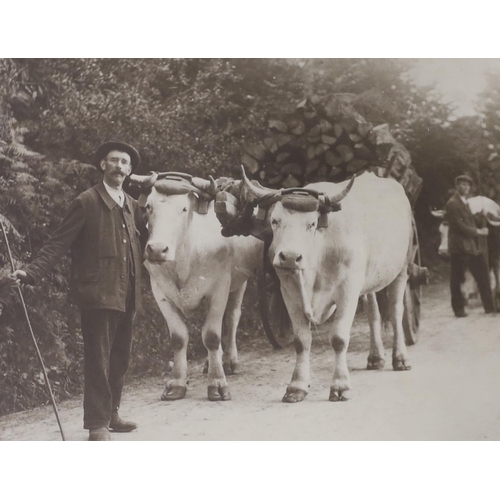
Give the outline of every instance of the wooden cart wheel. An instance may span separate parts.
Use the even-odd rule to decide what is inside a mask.
[[[403,328],[405,336],[406,345],[410,346],[416,344],[418,339],[417,335],[420,323],[421,307],[422,293],[421,288],[421,284],[417,284],[409,279],[407,283],[404,298]],[[421,267],[421,260],[418,236],[415,222],[413,218],[413,254],[411,262],[412,262]]]
[[[263,260],[263,267],[262,272],[258,278],[259,302],[259,307],[262,323],[267,337],[272,345],[276,348],[284,348],[292,343],[294,337],[290,318],[281,294],[279,279],[268,257],[268,246],[265,245]]]

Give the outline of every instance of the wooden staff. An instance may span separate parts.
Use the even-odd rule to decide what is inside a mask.
[[[21,288],[17,287],[19,295],[23,308],[30,332],[34,344],[38,359],[40,363],[45,381],[48,389],[51,401],[57,421],[63,442],[65,438],[54,396],[51,387],[45,366],[31,324]],[[15,268],[5,228],[1,219],[0,220],[0,224],[6,245],[11,265],[12,271],[14,273]]]

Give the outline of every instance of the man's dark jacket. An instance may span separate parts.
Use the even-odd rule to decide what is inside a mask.
[[[455,193],[450,199],[445,206],[446,218],[449,224],[448,246],[450,254],[460,254],[479,255],[479,242],[477,232],[477,227],[472,213],[468,205],[463,201],[458,193]]]
[[[142,228],[142,219],[137,201],[126,194],[122,217],[120,208],[107,192],[103,184],[101,183],[80,194],[74,201],[60,226],[49,239],[32,263],[25,268],[26,272],[35,282],[43,277],[70,249],[72,258],[71,285],[78,304],[82,309],[110,309],[124,312],[126,307],[127,290],[131,264],[134,272],[133,283],[136,309],[140,307],[140,292],[141,258],[140,235],[138,228]]]

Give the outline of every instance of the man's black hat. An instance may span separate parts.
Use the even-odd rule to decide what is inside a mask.
[[[460,182],[467,182],[471,185],[473,185],[473,181],[471,177],[467,175],[460,175],[455,178],[455,185],[456,185]]]
[[[140,156],[138,151],[132,146],[126,143],[119,141],[109,141],[100,145],[95,152],[95,164],[99,170],[101,168],[100,163],[102,159],[106,157],[109,152],[114,150],[124,152],[130,155],[131,161],[132,170],[136,169],[140,163]]]

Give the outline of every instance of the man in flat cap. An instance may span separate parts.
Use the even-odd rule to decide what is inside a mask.
[[[483,306],[486,313],[494,313],[494,307],[486,260],[480,250],[479,238],[488,235],[488,228],[478,228],[467,201],[473,182],[472,178],[467,175],[459,175],[455,180],[456,191],[445,206],[446,218],[449,224],[448,242],[450,257],[450,279],[451,305],[456,317],[467,317],[464,307],[466,302],[461,289],[461,285],[465,280],[465,273],[468,268],[478,285]]]
[[[72,287],[81,312],[81,326],[84,343],[84,428],[89,430],[89,440],[110,440],[109,429],[116,432],[130,432],[138,427],[135,423],[122,420],[118,415],[125,375],[128,368],[132,337],[132,321],[140,302],[140,284],[141,264],[140,231],[144,230],[138,203],[122,190],[123,182],[140,163],[140,156],[135,148],[123,142],[111,141],[100,145],[95,154],[96,167],[103,172],[103,182],[82,193],[75,199],[60,226],[52,235],[33,261],[22,270],[15,271],[11,276],[20,282],[35,285],[70,249],[72,260]]]

